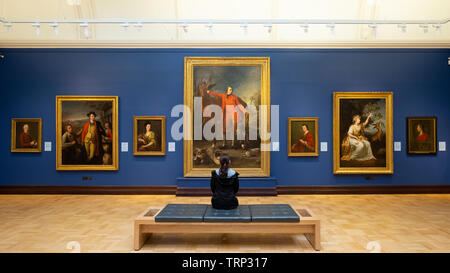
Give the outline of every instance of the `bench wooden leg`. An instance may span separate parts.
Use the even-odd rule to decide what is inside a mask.
[[[305,234],[305,236],[315,250],[318,251],[321,249],[320,236],[320,222],[316,222],[314,226],[314,233]]]
[[[151,233],[143,233],[141,229],[141,225],[137,224],[135,224],[134,231],[134,247],[135,251],[136,251],[140,250],[143,246],[145,242],[151,235]]]

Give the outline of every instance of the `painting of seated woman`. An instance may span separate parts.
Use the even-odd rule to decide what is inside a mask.
[[[301,156],[318,156],[318,118],[297,118],[290,117],[288,120],[288,141],[289,145],[288,150],[288,156],[292,157]]]
[[[165,155],[165,116],[146,116],[144,117],[134,117],[134,155]]]
[[[334,128],[333,141],[335,149],[334,158],[334,167],[335,173],[390,173],[392,169],[392,128],[391,93],[383,92],[340,92],[335,94],[334,101]]]

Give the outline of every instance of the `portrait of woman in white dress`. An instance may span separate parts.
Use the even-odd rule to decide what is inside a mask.
[[[372,113],[370,113],[364,123],[361,124],[361,115],[353,115],[353,121],[348,130],[347,135],[344,139],[342,143],[342,155],[341,159],[346,161],[350,160],[365,161],[376,159],[373,154],[371,144],[368,140],[364,133],[364,127],[366,127],[369,121],[372,116]]]
[[[333,99],[334,104],[333,108],[334,112],[333,121],[333,172],[336,174],[345,174],[380,173],[388,174],[393,173],[393,156],[392,152],[393,148],[392,119],[392,92],[335,92]]]

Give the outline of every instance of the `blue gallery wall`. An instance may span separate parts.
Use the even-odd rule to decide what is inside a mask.
[[[119,141],[132,143],[132,121],[134,115],[167,115],[167,141],[172,141],[169,130],[176,119],[170,117],[171,107],[183,103],[183,65],[185,56],[271,56],[271,103],[280,105],[280,152],[271,152],[271,175],[277,178],[278,185],[423,185],[450,184],[448,152],[440,152],[436,155],[408,156],[405,150],[406,116],[438,116],[438,141],[449,141],[450,66],[446,63],[450,53],[449,49],[232,49],[0,49],[5,58],[0,61],[1,98],[0,103],[0,124],[3,129],[0,135],[0,155],[2,174],[0,185],[175,185],[183,173],[182,141],[176,142],[176,152],[169,152],[163,157],[134,157],[132,151],[119,154],[119,172],[95,172],[55,171],[55,95],[119,95]],[[402,141],[402,152],[394,152],[394,175],[377,175],[374,180],[366,180],[363,175],[337,176],[332,173],[332,91],[392,91],[394,95],[394,141]],[[321,152],[317,158],[288,158],[286,150],[287,117],[319,117],[319,141],[328,141],[328,152]],[[36,154],[10,153],[10,121],[12,117],[23,118],[39,117],[43,119],[43,141],[52,141],[53,151]],[[82,176],[93,176],[92,181],[82,181]]]

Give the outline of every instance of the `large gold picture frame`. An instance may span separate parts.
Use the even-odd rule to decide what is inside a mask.
[[[267,127],[267,131],[270,132],[270,57],[185,57],[184,68],[184,105],[190,108],[191,116],[183,116],[183,123],[191,126],[184,126],[183,154],[184,160],[184,177],[209,177],[213,168],[194,167],[194,154],[193,131],[193,116],[194,110],[193,106],[194,96],[194,71],[196,67],[207,66],[214,67],[218,66],[223,67],[234,67],[238,66],[247,67],[251,66],[255,67],[259,67],[260,71],[260,104],[267,106],[267,120],[260,121]],[[260,160],[259,167],[250,168],[240,167],[232,159],[232,168],[239,172],[242,177],[270,177],[270,151],[261,149],[259,160]],[[261,141],[261,145],[270,145],[270,140],[266,141]],[[268,139],[265,132],[260,139]]]
[[[11,152],[30,153],[38,153],[42,151],[42,118],[11,118]],[[22,134],[26,135],[29,143],[24,147],[21,146],[21,142],[23,142]],[[28,129],[27,134],[23,131]],[[25,125],[27,125],[27,129],[24,129]]]
[[[113,171],[118,170],[119,166],[118,116],[118,96],[56,96],[56,170],[62,170],[73,171],[86,170]],[[62,141],[64,132],[70,123],[73,127],[73,132],[78,152],[84,148],[81,142],[81,135],[84,127],[79,124],[86,124],[89,119],[86,114],[86,109],[100,109],[102,113],[96,110],[97,120],[106,132],[105,123],[109,123],[109,127],[113,127],[109,131],[111,139],[101,141],[103,147],[108,146],[103,150],[103,156],[97,155],[102,164],[87,164],[83,161],[69,164],[63,164],[63,160]],[[69,102],[71,106],[70,110],[64,108],[64,102]],[[98,108],[102,105],[108,105],[108,109],[102,109]],[[63,118],[63,113],[68,116]],[[78,110],[77,105],[80,105]]]
[[[290,157],[319,156],[319,152],[318,141],[319,141],[318,134],[319,128],[318,130],[319,124],[317,117],[304,118],[290,117],[288,119],[288,133],[287,146],[288,156]],[[301,138],[306,136],[302,132],[297,139],[293,139],[294,130],[300,130],[306,125],[309,131],[312,135],[312,139],[314,143],[311,148],[306,144],[296,143],[300,137]],[[293,145],[301,145],[302,148],[301,151],[296,151]]]
[[[134,155],[139,156],[160,156],[166,154],[166,120],[165,116],[133,116],[133,151]],[[145,131],[145,124],[150,124],[150,128],[154,135],[154,149],[150,146],[147,148],[140,148],[151,143],[144,143],[149,141],[145,140],[143,135]],[[140,145],[140,141],[145,145]]]
[[[333,168],[334,174],[392,174],[394,169],[393,164],[393,92],[333,92]],[[363,129],[359,132],[355,133],[353,125],[358,122],[358,118]],[[353,132],[352,137],[356,134],[356,138],[350,139],[349,132]],[[359,111],[355,109],[364,109],[364,111]],[[350,107],[355,104],[358,107]],[[368,118],[371,112],[372,116]],[[371,130],[373,134],[369,134]]]

